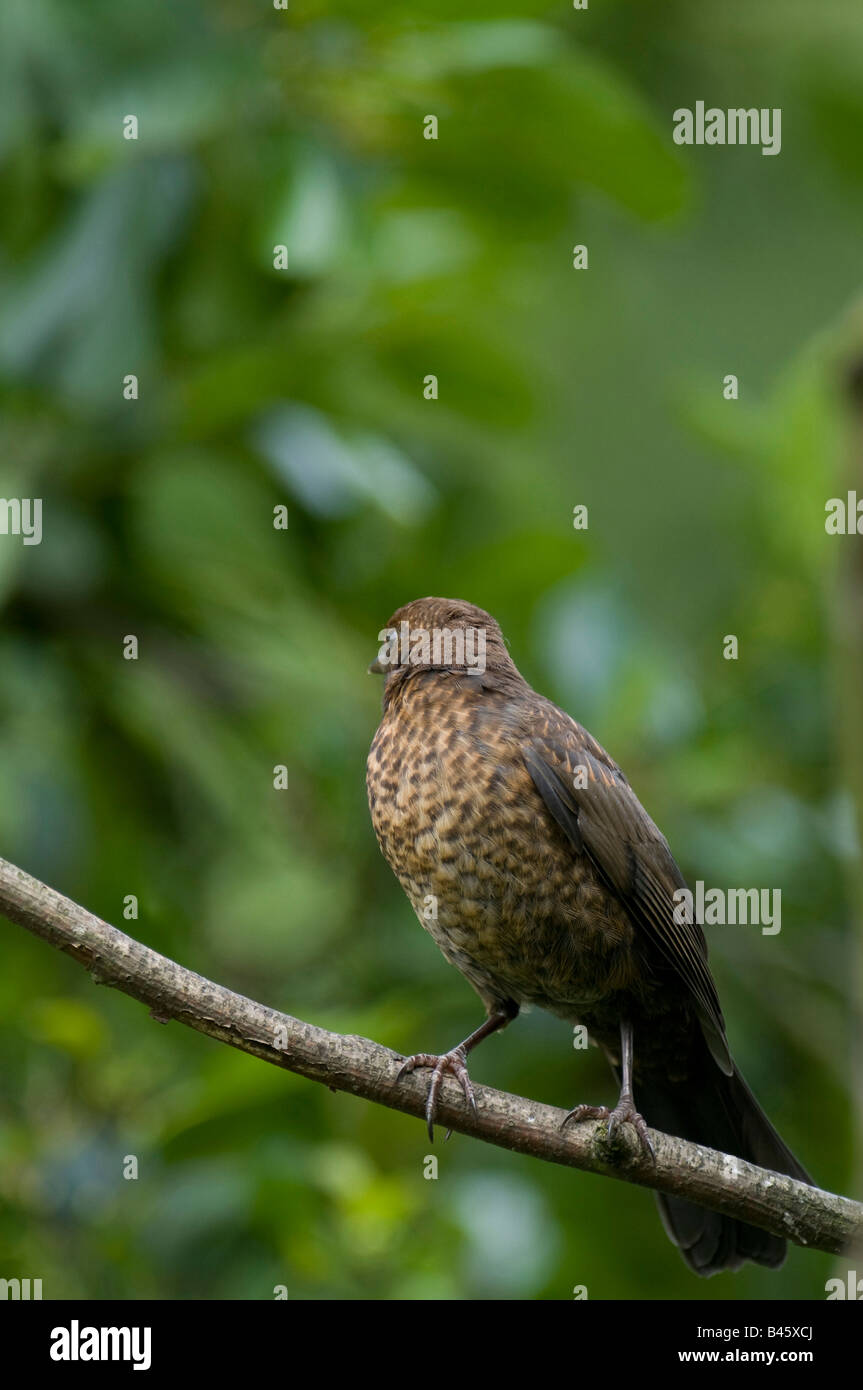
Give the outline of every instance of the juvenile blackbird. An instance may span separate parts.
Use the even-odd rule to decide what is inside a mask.
[[[582,1024],[606,1054],[621,1087],[615,1108],[577,1106],[567,1119],[607,1118],[609,1133],[628,1120],[649,1150],[649,1135],[633,1093],[653,1127],[806,1181],[811,1180],[767,1119],[732,1061],[701,926],[675,920],[673,893],[686,883],[660,831],[642,807],[619,768],[585,729],[526,683],[508,654],[499,626],[486,612],[466,602],[426,597],[400,608],[389,621],[390,634],[369,670],[385,673],[383,716],[368,757],[367,784],[372,821],[381,847],[425,928],[482,999],[488,1018],[475,1032],[444,1056],[419,1054],[406,1060],[400,1075],[421,1066],[431,1068],[426,1120],[431,1134],[444,1073],[455,1075],[469,1104],[476,1108],[465,1057],[479,1042],[514,1019],[523,1003],[534,1003],[573,1024]],[[675,1197],[657,1195],[666,1230],[691,1268],[701,1276],[739,1267],[746,1260],[776,1268],[785,1256],[783,1239]]]

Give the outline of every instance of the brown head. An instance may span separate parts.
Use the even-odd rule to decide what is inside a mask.
[[[433,669],[462,672],[480,677],[487,671],[517,676],[517,671],[509,655],[498,623],[485,611],[470,603],[461,600],[427,597],[410,602],[398,609],[378,635],[380,650],[369,671],[387,675],[387,688],[402,681],[415,671]]]

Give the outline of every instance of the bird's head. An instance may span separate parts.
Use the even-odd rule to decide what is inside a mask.
[[[369,665],[370,672],[384,674],[389,678],[395,675],[404,676],[415,670],[438,669],[482,676],[487,670],[515,672],[498,623],[487,612],[468,602],[445,598],[427,597],[410,602],[397,610],[378,634],[380,646],[377,658]]]

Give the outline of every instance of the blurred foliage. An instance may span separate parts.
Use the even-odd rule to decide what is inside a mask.
[[[853,937],[854,813],[837,722],[832,640],[837,546],[823,531],[824,501],[839,489],[839,430],[829,385],[835,328],[861,287],[863,13],[849,2],[648,6],[624,0],[580,12],[543,0],[483,4],[305,3],[282,13],[250,0],[6,1],[0,13],[0,494],[44,498],[43,545],[0,540],[0,846],[3,854],[121,926],[125,895],[139,896],[138,936],[208,976],[327,1027],[366,1034],[402,1051],[451,1046],[479,1022],[477,1001],[420,930],[377,850],[365,807],[364,766],[381,690],[364,672],[389,613],[408,599],[433,592],[471,599],[498,616],[524,674],[589,726],[621,762],[693,881],[782,888],[782,934],[716,928],[711,951],[737,1058],[772,1118],[823,1186],[852,1191],[848,987]],[[0,1276],[42,1277],[46,1297],[268,1298],[280,1283],[296,1298],[567,1298],[578,1283],[594,1298],[821,1298],[833,1261],[793,1249],[784,1269],[695,1281],[665,1238],[648,1194],[455,1139],[440,1154],[439,1180],[424,1181],[422,1124],[313,1086],[148,1016],[21,931],[3,923],[0,983]],[[575,1054],[565,1025],[533,1013],[477,1054],[476,1079],[562,1106],[608,1098],[614,1086],[600,1056]],[[783,150],[676,148],[670,113],[696,101],[783,108]],[[740,375],[740,401],[722,400],[725,373]],[[589,245],[590,270],[572,270],[573,244]],[[572,530],[574,504],[590,506],[590,530]],[[724,634],[739,635],[740,660],[722,660]],[[120,138],[126,113],[140,118],[138,142]],[[274,244],[290,246],[289,271],[273,270]],[[122,399],[125,374],[140,376],[140,400]],[[126,634],[139,636],[140,660],[121,659]],[[439,115],[440,139],[421,138],[426,114]],[[277,763],[289,766],[289,791],[272,790]],[[440,399],[423,399],[426,374],[439,376]],[[128,1153],[141,1163],[137,1182],[121,1176]],[[278,504],[289,505],[289,530],[271,525]]]

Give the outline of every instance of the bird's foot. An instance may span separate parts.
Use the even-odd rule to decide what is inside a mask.
[[[434,1126],[438,1097],[444,1076],[449,1071],[460,1084],[466,1100],[476,1115],[477,1107],[473,1089],[466,1065],[466,1054],[460,1046],[447,1053],[439,1056],[432,1054],[417,1054],[407,1059],[401,1067],[396,1078],[396,1084],[406,1074],[420,1067],[430,1067],[432,1071],[425,1112],[428,1132],[432,1143],[434,1138]]]
[[[656,1156],[646,1122],[637,1110],[631,1098],[621,1097],[616,1107],[612,1110],[605,1106],[579,1105],[567,1114],[562,1123],[561,1129],[571,1120],[577,1122],[587,1119],[607,1121],[607,1141],[612,1143],[618,1125],[623,1122],[628,1122],[633,1125],[642,1148],[655,1163]]]

